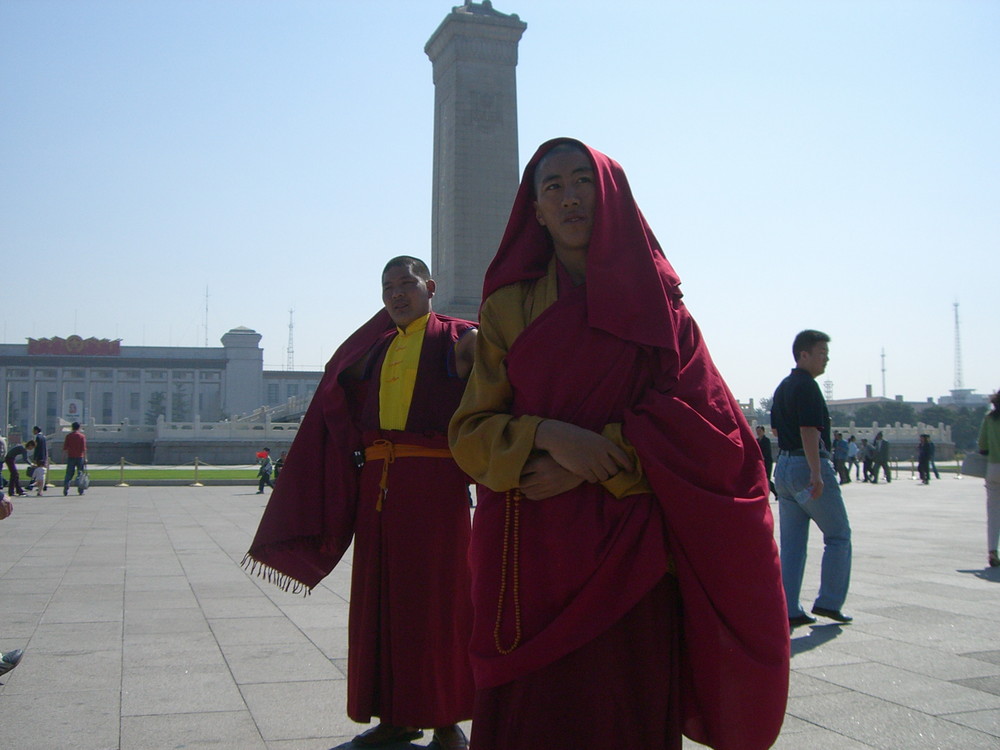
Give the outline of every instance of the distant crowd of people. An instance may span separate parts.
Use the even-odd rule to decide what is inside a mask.
[[[32,438],[22,443],[16,443],[8,447],[4,437],[0,435],[0,453],[3,457],[3,464],[7,469],[8,475],[5,479],[0,466],[0,495],[5,488],[9,496],[22,498],[32,491],[39,496],[43,495],[48,487],[53,486],[49,483],[50,455],[46,436],[39,425],[32,428]],[[73,422],[69,433],[65,436],[62,447],[66,463],[66,469],[63,482],[63,494],[67,496],[72,482],[82,496],[88,485],[85,472],[87,451],[86,438],[78,422]],[[20,471],[17,464],[19,460],[26,463],[26,481],[22,484]]]
[[[858,442],[855,435],[845,438],[841,432],[834,431],[829,452],[838,483],[842,485],[855,481],[878,484],[880,473],[887,484],[892,481],[890,442],[884,438],[884,433],[880,430],[870,444],[867,437]],[[931,473],[940,480],[940,474],[935,461],[935,444],[931,441],[930,434],[919,435],[919,442],[913,457],[916,461],[919,478],[923,484],[928,484]],[[757,426],[757,434],[768,477],[770,482],[773,462],[771,441],[763,426]],[[771,481],[772,492],[776,495],[774,485]]]

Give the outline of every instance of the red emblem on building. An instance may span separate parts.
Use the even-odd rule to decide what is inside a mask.
[[[38,339],[28,338],[28,355],[79,355],[102,356],[116,356],[120,355],[121,340],[98,339],[93,337],[84,339],[77,335],[73,335],[65,339],[59,337]]]

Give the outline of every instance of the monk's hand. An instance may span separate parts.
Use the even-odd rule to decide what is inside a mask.
[[[535,437],[535,447],[546,452],[562,467],[585,481],[592,483],[605,481],[623,469],[631,470],[632,466],[629,456],[616,444],[599,434],[572,424],[556,420],[544,420],[538,426]]]
[[[583,483],[582,478],[562,467],[549,454],[540,454],[531,458],[525,463],[520,479],[519,489],[530,500],[543,500],[568,491]]]

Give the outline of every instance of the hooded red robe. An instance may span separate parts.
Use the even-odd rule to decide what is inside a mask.
[[[453,450],[459,462],[475,441],[473,421],[530,416],[563,420],[601,433],[606,425],[620,422],[625,440],[634,448],[652,492],[616,499],[600,485],[587,485],[536,503],[480,487],[471,552],[475,613],[471,655],[479,693],[473,747],[503,747],[490,737],[476,745],[480,717],[500,734],[514,724],[562,723],[569,733],[575,724],[594,731],[591,747],[604,747],[599,731],[613,732],[616,696],[635,682],[643,688],[627,700],[646,700],[668,720],[664,697],[678,691],[684,734],[719,750],[755,750],[770,747],[781,728],[787,695],[789,654],[788,630],[766,480],[758,446],[736,402],[711,360],[696,324],[681,301],[679,281],[632,198],[623,170],[614,161],[578,142],[560,139],[543,144],[527,166],[501,246],[486,276],[480,344],[489,340],[490,296],[501,289],[512,313],[510,284],[525,289],[548,274],[553,251],[548,234],[535,217],[533,179],[536,165],[555,144],[574,143],[588,155],[595,169],[596,199],[584,286],[559,285],[559,299],[525,327],[503,358],[512,399],[475,415],[464,401],[451,424]],[[601,663],[601,653],[614,638],[617,652],[627,651],[629,642],[646,643],[651,667],[661,669],[664,652],[675,661],[676,684],[650,687],[643,652],[637,650],[635,663]],[[574,716],[574,695],[589,691],[582,679],[608,690],[608,716]],[[663,590],[679,589],[679,633],[675,630]],[[474,402],[479,360],[465,400]],[[652,748],[641,734],[620,734]],[[677,638],[679,653],[670,653],[668,641]],[[496,718],[513,704],[516,715]]]

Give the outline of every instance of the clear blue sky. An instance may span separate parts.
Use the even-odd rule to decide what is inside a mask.
[[[946,394],[954,380],[953,301],[961,302],[964,384],[983,392],[1000,388],[997,275],[1000,235],[1000,4],[989,0],[786,2],[496,0],[495,7],[527,21],[517,72],[522,165],[543,139],[576,136],[617,159],[628,172],[636,198],[684,282],[686,298],[724,375],[739,399],[767,397],[791,365],[790,340],[802,327],[820,328],[833,336],[829,373],[835,399],[860,396],[869,382],[881,396],[880,350],[885,347],[887,392],[921,400]],[[204,345],[206,288],[210,347],[228,329],[242,324],[262,332],[267,366],[285,364],[289,308],[295,308],[295,369],[320,369],[341,340],[378,307],[383,260],[403,252],[430,258],[433,84],[423,45],[457,0],[308,1],[0,0],[0,248],[4,264],[3,341],[71,334],[122,339],[124,345]]]

